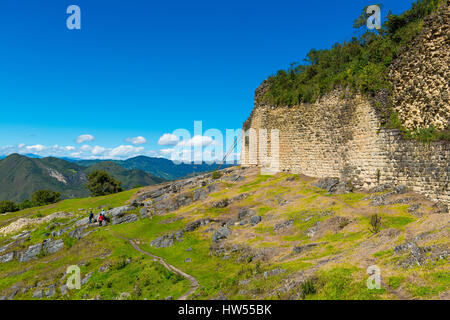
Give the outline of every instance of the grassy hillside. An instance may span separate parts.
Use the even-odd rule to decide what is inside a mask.
[[[58,240],[48,233],[70,226],[84,218],[91,207],[97,213],[101,206],[108,208],[123,205],[128,199],[147,204],[149,216],[142,216],[137,222],[87,228],[93,232],[78,240],[63,234],[64,248],[56,253],[39,255],[28,262],[12,261],[0,264],[0,296],[31,300],[36,292],[45,292],[53,287],[56,292],[48,294],[50,299],[177,299],[183,297],[190,289],[189,280],[167,269],[160,263],[143,252],[157,256],[196,279],[199,285],[189,297],[193,299],[209,299],[222,297],[236,299],[449,299],[450,285],[448,257],[450,214],[437,205],[410,191],[382,186],[370,193],[331,194],[315,186],[318,180],[302,176],[287,174],[260,177],[257,170],[235,168],[225,172],[221,179],[213,180],[209,177],[193,179],[191,183],[177,182],[178,188],[174,194],[166,188],[159,197],[161,187],[153,186],[105,197],[67,200],[54,205],[10,214],[0,218],[0,230],[21,218],[45,217],[60,211],[71,212],[72,216],[26,227],[33,231],[25,238],[14,241],[0,256],[13,251],[21,251],[48,238]],[[80,265],[84,282],[81,289],[62,294],[59,288],[66,282],[63,277],[66,267],[73,264]],[[382,285],[380,289],[368,290],[366,268],[375,264],[381,269]],[[370,218],[374,213],[381,217],[381,230],[375,234],[369,231]],[[12,233],[0,237],[0,248],[11,241],[11,237],[26,230],[18,229]],[[158,247],[153,244],[164,235],[173,241],[168,246]],[[212,239],[225,225],[230,233],[218,241]],[[127,215],[141,215],[143,207],[131,208]],[[127,239],[131,239],[141,251],[136,250]],[[182,237],[168,236],[178,234],[183,229]],[[255,224],[252,217],[261,217]],[[196,200],[183,202],[193,196]]]

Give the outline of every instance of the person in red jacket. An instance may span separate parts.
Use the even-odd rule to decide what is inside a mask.
[[[98,219],[99,223],[99,226],[102,226],[102,223],[104,218],[102,214],[100,214]]]

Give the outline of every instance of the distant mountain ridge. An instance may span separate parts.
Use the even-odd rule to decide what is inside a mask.
[[[143,156],[139,156],[125,160],[74,160],[75,163],[82,166],[91,166],[99,163],[112,162],[117,164],[127,169],[135,169],[142,170],[158,177],[168,180],[175,180],[195,175],[204,172],[213,171],[218,168],[219,164],[215,163],[211,164],[204,163],[200,164],[185,164],[187,163],[176,164],[172,161],[164,158],[159,158]],[[223,164],[222,168],[230,167],[230,164]]]
[[[94,170],[103,170],[109,173],[113,177],[121,182],[124,189],[130,189],[139,186],[144,186],[157,184],[166,180],[152,175],[142,170],[129,170],[111,162],[102,162],[90,167],[82,166],[76,163],[53,157],[41,158],[31,158],[17,154],[12,154],[0,161],[0,200],[7,200],[19,202],[29,198],[33,192],[43,189],[47,189],[61,193],[63,199],[70,198],[87,197],[90,193],[85,187],[87,180],[87,175]]]
[[[85,160],[49,157],[44,158],[37,156],[32,157],[18,154],[12,154],[0,160],[0,201],[5,200],[20,202],[30,197],[33,192],[44,189],[60,192],[63,199],[72,198],[87,197],[90,193],[85,187],[89,173],[96,170],[103,170],[122,183],[122,188],[129,189],[136,187],[152,185],[161,183],[167,180],[175,180],[218,169],[218,164],[176,164],[169,159],[140,156],[124,160]],[[223,168],[231,166],[226,163]]]

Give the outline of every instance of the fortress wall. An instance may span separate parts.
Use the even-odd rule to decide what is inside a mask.
[[[403,139],[398,130],[383,129],[375,111],[363,96],[347,97],[342,91],[336,90],[313,104],[304,104],[292,107],[280,107],[258,106],[253,110],[249,127],[256,130],[256,144],[251,151],[249,145],[251,140],[244,138],[240,163],[244,166],[257,165],[262,166],[265,151],[269,157],[272,145],[269,138],[266,148],[259,149],[262,142],[259,136],[260,129],[266,129],[270,139],[270,130],[279,129],[279,170],[317,177],[337,177],[351,181],[356,187],[371,188],[380,183],[404,184],[417,192],[425,194],[432,199],[450,203],[450,143],[444,142],[427,144]]]
[[[255,106],[249,119],[244,125],[244,131],[248,128],[270,130],[279,129],[279,169],[316,177],[338,177],[351,181],[357,187],[370,188],[380,183],[405,184],[415,191],[425,194],[432,199],[450,203],[450,143],[445,141],[428,144],[403,139],[399,131],[382,128],[380,115],[366,98],[360,95],[353,96],[344,90],[336,90],[326,95],[314,104],[303,104],[291,107],[275,107],[264,104],[264,94],[268,88],[268,82],[264,81],[255,93]],[[389,74],[393,87],[392,99],[393,107],[406,127],[410,129],[432,126],[441,129],[450,129],[450,109],[448,81],[450,77],[449,61],[450,57],[449,22],[450,8],[447,2],[437,12],[425,19],[421,32],[409,47],[405,47],[391,66]],[[271,142],[265,147],[258,138],[252,149],[247,148],[250,139],[244,138],[242,146],[241,162],[243,166],[254,165],[263,166],[265,151],[270,156]]]

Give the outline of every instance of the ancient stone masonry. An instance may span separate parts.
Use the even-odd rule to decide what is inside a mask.
[[[450,6],[446,5],[440,8],[438,12],[426,18],[420,35],[407,47],[399,53],[399,57],[390,68],[389,76],[394,87],[393,98],[394,107],[398,113],[404,125],[409,129],[432,126],[436,128],[450,130],[450,102],[449,90],[450,70],[449,66],[450,58],[450,30],[449,26]]]
[[[364,95],[352,94],[348,90],[338,89],[322,97],[316,103],[287,107],[276,107],[264,104],[261,98],[267,88],[267,80],[255,91],[255,106],[249,118],[244,125],[244,131],[251,128],[243,137],[241,157],[241,163],[244,167],[255,165],[262,166],[273,153],[271,130],[279,130],[279,146],[278,157],[272,157],[271,161],[275,161],[279,170],[305,174],[314,177],[336,177],[350,181],[356,187],[371,188],[381,184],[406,185],[414,191],[424,194],[434,200],[450,203],[450,143],[446,141],[427,143],[404,139],[398,130],[384,128],[382,118],[374,106]],[[409,127],[417,125],[433,125],[440,128],[448,127],[450,117],[448,95],[448,53],[448,37],[443,35],[448,31],[448,19],[445,27],[441,25],[448,16],[448,5],[440,9],[439,19],[428,18],[425,22],[423,32],[416,41],[414,48],[399,59],[392,71],[394,87],[394,106]],[[258,132],[267,130],[267,139],[261,139]],[[415,54],[413,50],[419,50],[420,54]]]

